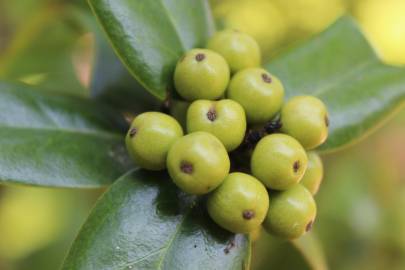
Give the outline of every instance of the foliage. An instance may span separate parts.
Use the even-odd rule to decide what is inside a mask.
[[[196,269],[202,266],[212,269],[232,269],[238,266],[249,267],[251,245],[247,236],[229,234],[210,221],[202,207],[204,200],[186,196],[174,188],[164,173],[148,173],[134,168],[123,147],[123,138],[127,126],[121,114],[110,107],[125,111],[138,112],[155,109],[173,92],[172,73],[177,60],[187,49],[203,46],[214,30],[214,24],[207,1],[193,0],[132,1],[128,0],[89,0],[90,5],[120,60],[115,55],[86,12],[69,6],[72,15],[58,26],[42,24],[32,19],[38,26],[56,28],[52,30],[29,28],[21,32],[38,33],[39,37],[30,44],[30,39],[20,38],[25,42],[16,44],[10,54],[3,56],[0,63],[0,103],[0,182],[71,188],[93,188],[109,185],[118,179],[98,202],[73,245],[64,265],[64,269],[121,269],[125,268],[168,269],[174,264],[183,269]],[[266,65],[269,71],[277,75],[285,84],[288,97],[303,94],[316,95],[326,103],[330,111],[330,136],[322,151],[336,151],[363,138],[379,126],[405,102],[405,69],[383,65],[364,38],[352,19],[344,17],[320,35],[281,55]],[[90,98],[77,78],[66,53],[72,49],[77,39],[88,27],[94,32],[97,51],[94,63]],[[67,36],[62,36],[51,55],[41,47],[42,41],[54,44],[55,40],[48,33],[59,32],[58,27],[71,27]],[[319,250],[314,239],[295,243],[298,248],[307,245],[313,250]],[[312,264],[324,265],[323,259],[312,259],[304,252],[306,259]],[[23,80],[37,87],[4,81]],[[59,11],[59,7],[49,5],[49,12]]]

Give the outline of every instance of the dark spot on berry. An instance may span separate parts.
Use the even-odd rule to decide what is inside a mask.
[[[135,136],[137,132],[137,129],[135,128],[131,128],[129,132],[129,135],[131,138]]]
[[[329,119],[327,115],[326,114],[324,119],[326,127],[329,127],[330,121],[329,123]]]
[[[297,173],[300,168],[300,163],[298,160],[294,162],[293,167],[294,173]]]
[[[197,248],[197,245],[194,245],[194,248]]]
[[[180,165],[180,170],[184,173],[188,174],[192,174],[193,170],[193,165],[190,163],[186,161],[182,161]]]
[[[198,53],[195,57],[195,59],[199,62],[204,60],[205,58],[205,54],[201,53]]]
[[[267,74],[266,73],[262,73],[261,78],[262,76],[263,81],[267,83],[271,83],[272,81],[271,77]]]
[[[206,115],[207,115],[207,118],[212,122],[217,118],[216,111],[214,108],[210,108]]]
[[[247,220],[248,220],[252,219],[255,215],[254,211],[252,210],[244,210],[242,214],[243,218]]]
[[[306,226],[305,231],[308,232],[312,229],[313,225],[313,221],[310,221]]]

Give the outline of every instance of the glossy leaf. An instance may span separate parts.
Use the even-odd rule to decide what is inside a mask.
[[[160,104],[161,102],[154,96],[147,91],[135,80],[116,55],[110,45],[107,41],[105,36],[94,27],[95,38],[95,56],[90,88],[91,96],[122,111],[127,111],[135,113],[159,109]]]
[[[323,33],[297,48],[293,49],[266,65],[267,69],[276,75],[282,80],[286,90],[287,98],[296,95],[315,95],[325,102],[330,113],[330,134],[328,140],[319,150],[326,151],[332,151],[357,141],[377,127],[405,101],[405,68],[392,67],[382,64],[354,22],[351,18],[344,17],[337,22]]]
[[[248,238],[242,235],[234,235],[220,228],[210,220],[203,204],[195,197],[184,194],[173,184],[167,174],[138,170],[126,174],[114,184],[98,202],[82,229],[73,245],[62,269],[88,270],[93,269],[101,270],[106,269],[175,269],[179,270],[206,269],[248,269],[250,257],[250,246]]]
[[[108,108],[91,101],[73,97],[60,96],[53,93],[48,93],[23,85],[12,84],[2,82],[0,88],[0,181],[43,186],[93,188],[109,184],[117,177],[132,167],[132,163],[127,156],[123,142],[126,125],[121,116]]]
[[[204,46],[207,38],[213,30],[213,21],[206,0],[169,0],[147,1],[115,0],[89,0],[90,5],[121,59],[138,81],[142,85],[154,95],[162,100],[166,97],[166,90],[172,86],[172,75],[175,64],[184,51],[192,48]]]

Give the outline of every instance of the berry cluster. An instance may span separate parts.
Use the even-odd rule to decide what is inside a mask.
[[[177,92],[187,104],[186,117],[186,129],[188,134],[184,136],[182,127],[174,117],[160,112],[148,112],[138,115],[133,121],[126,137],[127,149],[139,167],[151,170],[160,170],[167,169],[174,183],[185,192],[198,195],[208,194],[207,205],[208,213],[215,222],[227,230],[237,233],[250,233],[262,224],[272,234],[290,239],[299,237],[311,228],[316,215],[316,206],[313,196],[317,191],[323,175],[322,163],[316,152],[305,152],[322,144],[327,138],[329,121],[326,107],[319,99],[309,96],[300,96],[294,97],[284,104],[284,90],[283,85],[278,78],[260,67],[260,50],[255,40],[246,34],[231,30],[225,30],[214,35],[208,43],[208,49],[192,49],[179,59],[174,74],[174,84]],[[234,155],[239,163],[241,159],[247,163],[246,169],[235,166]]]

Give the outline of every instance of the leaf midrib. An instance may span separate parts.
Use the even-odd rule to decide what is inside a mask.
[[[103,26],[102,30],[106,35],[108,40],[116,54],[120,60],[124,65],[132,76],[150,93],[157,98],[162,101],[165,97],[160,94],[155,92],[153,88],[152,88],[146,83],[144,79],[134,72],[135,71],[131,68],[131,64],[127,62],[121,54],[116,46],[115,42],[113,42],[110,36],[106,30],[106,26],[101,19],[95,7],[94,0],[89,0],[90,7],[95,15],[97,21]],[[163,3],[162,0],[159,0],[159,2],[163,8],[173,28],[180,45],[183,52],[186,51],[185,46],[177,29],[173,21],[167,8]],[[171,53],[173,51],[167,50]]]
[[[193,208],[194,207],[190,207],[184,214],[175,231],[172,238],[170,239],[168,243],[164,249],[162,253],[163,257],[161,257],[161,258],[158,265],[158,269],[160,270],[162,266],[162,263],[165,261],[167,254],[176,238],[179,234],[182,228],[182,226],[188,215],[191,211]]]
[[[130,265],[135,265],[156,254],[163,253],[160,257],[159,264],[158,264],[156,269],[162,270],[162,265],[165,260],[168,253],[178,235],[179,235],[185,221],[193,208],[191,205],[188,210],[183,214],[183,216],[179,222],[179,224],[177,225],[172,237],[171,237],[166,245],[156,250],[152,251],[148,254],[140,258],[129,264]]]
[[[186,51],[185,44],[184,44],[178,29],[176,28],[176,24],[175,24],[173,19],[169,12],[168,8],[166,6],[163,2],[163,0],[159,0],[159,3],[162,5],[163,9],[167,16],[173,28],[177,38],[181,46],[182,51],[184,52]]]

